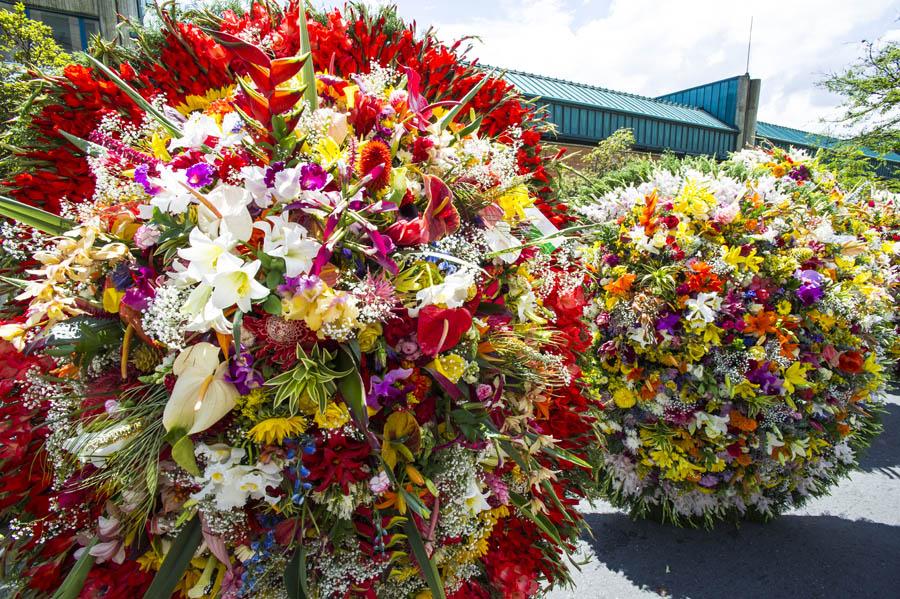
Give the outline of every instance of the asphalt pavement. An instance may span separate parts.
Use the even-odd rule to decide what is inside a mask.
[[[634,521],[607,503],[581,506],[593,534],[581,540],[580,556],[584,563],[579,571],[571,570],[577,587],[550,592],[549,599],[650,599],[659,597],[693,599],[900,599],[900,396],[888,397],[883,433],[861,459],[860,470],[834,488],[830,496],[820,498],[767,524],[745,523],[718,527],[711,531],[679,528],[648,521]]]

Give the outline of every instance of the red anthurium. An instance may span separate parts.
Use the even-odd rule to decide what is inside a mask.
[[[425,355],[432,356],[455,347],[463,336],[472,327],[472,314],[464,308],[442,308],[430,304],[419,311],[417,327],[417,338],[420,349]]]

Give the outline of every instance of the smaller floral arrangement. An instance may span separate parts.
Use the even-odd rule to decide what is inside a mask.
[[[585,380],[605,406],[597,414],[603,441],[599,492],[638,515],[653,513],[669,521],[710,524],[719,519],[744,516],[768,518],[824,492],[855,466],[858,454],[879,430],[880,396],[895,334],[892,321],[897,274],[891,267],[898,248],[889,227],[877,227],[865,214],[869,198],[843,192],[830,174],[802,152],[743,150],[721,165],[685,160],[673,170],[658,165],[644,183],[616,191],[579,210],[589,221],[602,224],[586,255],[596,275],[592,320],[596,340]]]

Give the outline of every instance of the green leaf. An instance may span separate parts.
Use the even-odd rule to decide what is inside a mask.
[[[87,155],[93,157],[102,157],[106,152],[106,148],[97,144],[70,134],[64,130],[59,130],[59,133],[79,149]]]
[[[195,457],[193,444],[189,436],[183,434],[176,442],[172,444],[171,454],[176,463],[193,476],[200,476],[200,472]]]
[[[290,599],[307,599],[310,595],[307,580],[306,547],[301,544],[286,567],[284,574],[284,580],[287,593]]]
[[[527,507],[527,502],[522,496],[515,493],[510,493],[510,499],[514,505],[518,508],[519,513],[524,515],[530,519],[545,533],[556,543],[561,545],[562,543],[559,533],[555,526],[544,514],[534,512]]]
[[[29,226],[52,235],[61,235],[74,228],[76,224],[72,221],[53,214],[39,208],[30,206],[7,197],[0,196],[0,215]]]
[[[338,389],[351,410],[360,429],[366,431],[368,424],[368,410],[365,399],[365,392],[357,361],[352,353],[352,348],[348,349],[341,345],[341,350],[337,357],[337,369],[350,372],[338,379],[337,385]]]
[[[181,137],[181,130],[160,111],[144,98],[126,82],[122,79],[112,70],[89,54],[84,54],[90,63],[104,74],[140,108],[155,119],[174,136]]]
[[[195,514],[192,519],[187,523],[171,546],[159,570],[144,595],[144,599],[171,599],[175,589],[189,565],[194,554],[202,539],[202,529],[199,516]]]
[[[302,80],[305,85],[304,98],[309,106],[310,110],[314,111],[318,109],[318,100],[316,87],[316,81],[313,60],[307,59],[304,63],[302,70]],[[300,19],[300,33],[301,37],[300,54],[303,55],[311,52],[311,47],[307,21],[306,2],[302,1],[300,4],[302,15]]]
[[[51,599],[76,599],[80,594],[87,576],[95,561],[94,556],[90,555],[89,550],[99,541],[95,537],[88,545],[76,563],[63,582],[53,595]]]
[[[473,99],[478,92],[492,76],[492,72],[491,74],[487,74],[477,83],[471,89],[460,101],[442,116],[438,124],[440,132],[448,127],[453,121],[462,108]]]
[[[278,296],[274,295],[269,295],[267,299],[262,303],[262,307],[266,312],[275,316],[280,316],[282,312],[282,304],[281,300]]]
[[[444,588],[435,564],[428,556],[424,543],[420,533],[413,520],[409,518],[404,525],[404,529],[414,556],[419,565],[430,590],[433,599],[446,599]]]

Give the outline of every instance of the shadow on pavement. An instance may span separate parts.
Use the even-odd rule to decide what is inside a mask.
[[[869,472],[877,472],[894,479],[900,479],[900,404],[886,404],[887,411],[882,415],[883,433],[875,438],[868,450],[861,455],[860,464],[860,469]]]
[[[612,570],[620,571],[636,585],[668,597],[698,599],[811,599],[852,598],[856,599],[897,597],[900,586],[900,528],[866,521],[851,521],[829,516],[785,516],[767,524],[745,523],[739,528],[723,526],[713,531],[675,528],[648,521],[633,521],[624,514],[584,514],[595,535],[591,542],[599,560]]]

